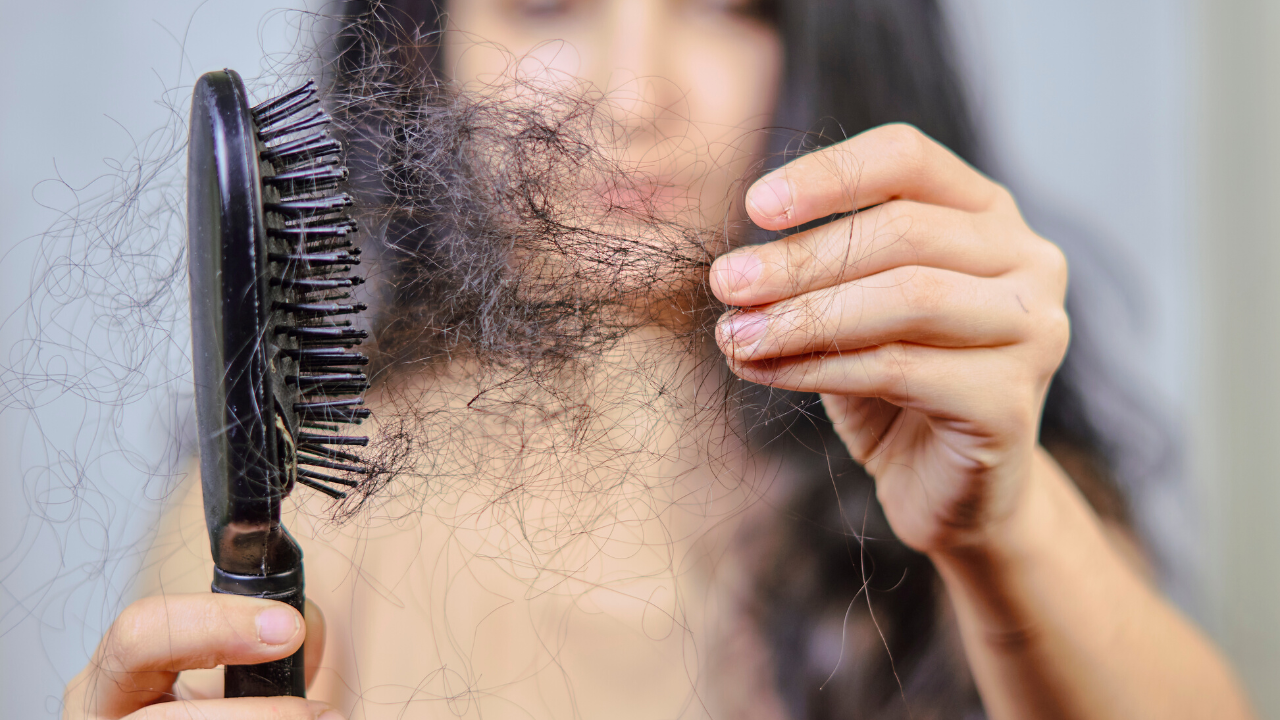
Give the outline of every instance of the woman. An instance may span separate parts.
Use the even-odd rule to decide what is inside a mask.
[[[603,544],[523,555],[537,540],[513,544],[523,521],[455,507],[453,523],[431,518],[351,536],[304,530],[310,596],[329,618],[255,600],[196,592],[209,577],[199,558],[174,552],[156,563],[160,593],[128,607],[67,693],[66,717],[340,717],[323,700],[352,718],[436,714],[539,716],[957,717],[1251,717],[1247,701],[1219,653],[1148,584],[1124,544],[1123,511],[1069,385],[1054,379],[1067,348],[1066,267],[1060,250],[1028,229],[1009,193],[960,159],[978,160],[935,3],[922,0],[739,2],[732,0],[471,0],[452,3],[443,18],[426,2],[401,1],[379,11],[427,30],[446,30],[440,54],[425,59],[460,84],[481,83],[505,71],[504,47],[545,73],[584,79],[656,112],[619,114],[632,164],[657,166],[641,194],[714,218],[734,211],[715,204],[750,167],[775,151],[759,128],[779,126],[854,136],[808,153],[761,177],[745,194],[745,213],[763,231],[804,231],[723,254],[710,268],[710,291],[731,308],[716,325],[715,342],[733,374],[764,387],[819,395],[828,422],[797,423],[790,446],[755,455],[731,444],[722,450],[745,474],[780,479],[727,489],[691,512],[676,503],[625,522]],[[289,655],[306,636],[313,699],[225,699],[188,681],[173,703],[177,673],[223,663],[250,664]],[[704,457],[684,446],[643,469],[673,479],[673,497],[718,486]],[[201,549],[197,506],[169,517],[176,546]],[[674,445],[687,428],[639,414],[642,442]],[[607,484],[609,471],[586,452],[584,477]],[[446,460],[465,450],[443,444]],[[539,496],[554,507],[567,495]]]

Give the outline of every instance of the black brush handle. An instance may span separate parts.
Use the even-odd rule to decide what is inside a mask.
[[[305,696],[305,679],[304,644],[290,657],[258,665],[226,666],[224,697]],[[295,570],[268,576],[252,576],[227,573],[216,567],[212,587],[213,592],[263,598],[287,603],[303,614],[305,600],[302,568],[300,564]]]

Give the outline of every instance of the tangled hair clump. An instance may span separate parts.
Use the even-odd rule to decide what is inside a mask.
[[[632,131],[607,93],[572,79],[526,71],[511,57],[511,71],[482,85],[459,86],[438,73],[439,23],[395,22],[395,8],[432,4],[370,0],[357,15],[304,20],[315,36],[282,85],[319,71],[329,109],[347,146],[363,232],[359,237],[374,359],[369,461],[375,469],[344,503],[304,498],[302,510],[334,525],[427,513],[457,534],[482,537],[487,560],[518,565],[542,582],[561,583],[630,529],[660,525],[665,535],[624,537],[627,553],[646,543],[659,554],[699,520],[722,518],[754,504],[774,475],[789,483],[768,544],[757,553],[754,621],[771,646],[779,692],[793,717],[943,717],[981,707],[951,627],[939,581],[928,561],[896,541],[874,498],[874,485],[834,436],[816,397],[774,392],[732,379],[710,341],[714,321],[725,308],[708,292],[705,273],[715,256],[750,238],[731,211],[708,218],[706,197],[671,198],[653,164],[634,160]],[[0,371],[8,406],[36,407],[53,395],[80,396],[96,410],[81,428],[92,455],[50,459],[37,484],[39,510],[73,521],[105,470],[97,451],[112,442],[135,471],[151,472],[148,456],[113,438],[124,407],[159,378],[186,394],[189,374],[180,184],[157,182],[155,172],[180,166],[185,131],[180,113],[150,154],[123,166],[106,202],[79,208],[44,240],[47,256],[24,314],[30,338]],[[805,1],[775,4],[779,31],[789,37],[788,76],[777,122],[797,128],[840,127],[826,137],[778,131],[767,138],[774,162],[784,159],[799,136],[824,144],[883,122],[908,120],[971,160],[977,152],[933,0]],[[1098,477],[1089,499],[1105,514],[1119,494],[1069,373],[1050,389],[1041,441],[1061,460],[1077,459],[1077,482]],[[168,449],[169,468],[178,468],[187,451],[175,441]],[[665,577],[681,569],[673,553],[652,574]],[[131,341],[91,346],[93,333]],[[182,426],[184,415],[175,410],[163,433]],[[172,481],[180,472],[159,470],[153,476]]]
[[[656,182],[645,168],[624,159],[628,139],[606,94],[579,81],[530,76],[515,70],[482,86],[463,89],[423,68],[366,56],[366,63],[342,73],[331,94],[336,116],[345,124],[353,151],[350,164],[364,191],[363,205],[383,236],[375,251],[383,264],[377,338],[379,358],[390,367],[468,356],[486,365],[545,371],[601,355],[606,348],[635,329],[681,317],[671,329],[690,330],[690,319],[719,308],[705,287],[705,274],[715,256],[727,249],[726,225],[704,230],[693,215],[657,198]]]
[[[710,328],[725,308],[709,291],[706,274],[714,258],[741,240],[732,214],[709,221],[696,197],[675,197],[653,169],[662,159],[638,161],[628,152],[636,109],[619,109],[609,94],[576,79],[535,71],[511,56],[509,73],[464,87],[441,77],[424,58],[438,51],[439,35],[418,35],[370,18],[346,18],[337,34],[346,50],[327,61],[326,101],[345,141],[362,228],[364,291],[372,311],[371,350],[376,380],[373,466],[397,471],[373,473],[350,499],[333,507],[334,517],[350,517],[376,499],[418,497],[427,503],[469,492],[524,514],[532,501],[546,512],[576,516],[538,519],[579,535],[606,518],[620,501],[654,503],[653,487],[669,482],[674,457],[683,468],[741,445],[743,423],[730,419],[747,397],[712,348]]]

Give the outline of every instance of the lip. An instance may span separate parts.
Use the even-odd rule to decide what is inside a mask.
[[[688,189],[677,183],[672,175],[645,177],[635,182],[601,183],[595,187],[595,195],[606,209],[636,212],[667,212],[675,209],[678,202],[687,197]]]

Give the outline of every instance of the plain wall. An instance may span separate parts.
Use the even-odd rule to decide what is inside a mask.
[[[1280,532],[1275,519],[1280,503],[1280,476],[1275,449],[1280,446],[1280,213],[1280,138],[1280,3],[1254,0],[1221,0],[1199,6],[1195,21],[1201,32],[1196,40],[1198,101],[1194,117],[1199,128],[1194,199],[1203,209],[1197,224],[1196,272],[1203,288],[1201,342],[1196,350],[1203,371],[1193,417],[1195,466],[1199,497],[1210,523],[1203,540],[1212,553],[1204,587],[1214,607],[1213,628],[1234,659],[1267,717],[1280,717]]]
[[[1012,0],[949,0],[945,3],[968,74],[968,90],[990,153],[991,170],[1014,191],[1032,228],[1064,247],[1072,269],[1068,302],[1073,314],[1074,343],[1101,357],[1099,383],[1084,381],[1102,430],[1136,450],[1120,460],[1121,480],[1134,499],[1135,519],[1174,598],[1202,621],[1214,622],[1213,600],[1200,591],[1209,557],[1203,541],[1206,523],[1183,452],[1194,439],[1187,424],[1201,382],[1196,351],[1202,282],[1195,270],[1196,224],[1202,207],[1195,201],[1194,168],[1197,134],[1192,110],[1197,101],[1193,65],[1197,62],[1192,0],[1083,0],[1069,4]]]
[[[271,61],[264,54],[288,50],[296,17],[268,11],[302,5],[301,0],[267,3],[256,0],[41,0],[37,2],[2,0],[0,8],[0,192],[0,319],[0,361],[12,362],[11,349],[24,330],[21,314],[30,288],[39,235],[60,217],[54,208],[69,208],[70,193],[49,179],[57,178],[92,195],[99,186],[90,183],[108,171],[107,160],[128,158],[137,143],[153,142],[172,117],[162,99],[189,104],[189,88],[199,73],[231,66],[252,79]],[[159,385],[120,415],[69,394],[41,393],[39,399],[46,404],[34,415],[14,409],[0,410],[0,589],[0,718],[56,717],[63,684],[81,668],[115,612],[139,561],[136,550],[155,520],[156,497],[164,491],[164,478],[147,477],[148,464],[167,472],[173,465],[174,396],[189,395],[188,380]],[[75,466],[88,466],[102,484],[83,489],[78,505],[63,488]],[[0,406],[11,404],[14,376],[5,374]],[[33,505],[59,521],[50,525],[31,515]],[[117,421],[120,425],[119,441],[108,437]]]

